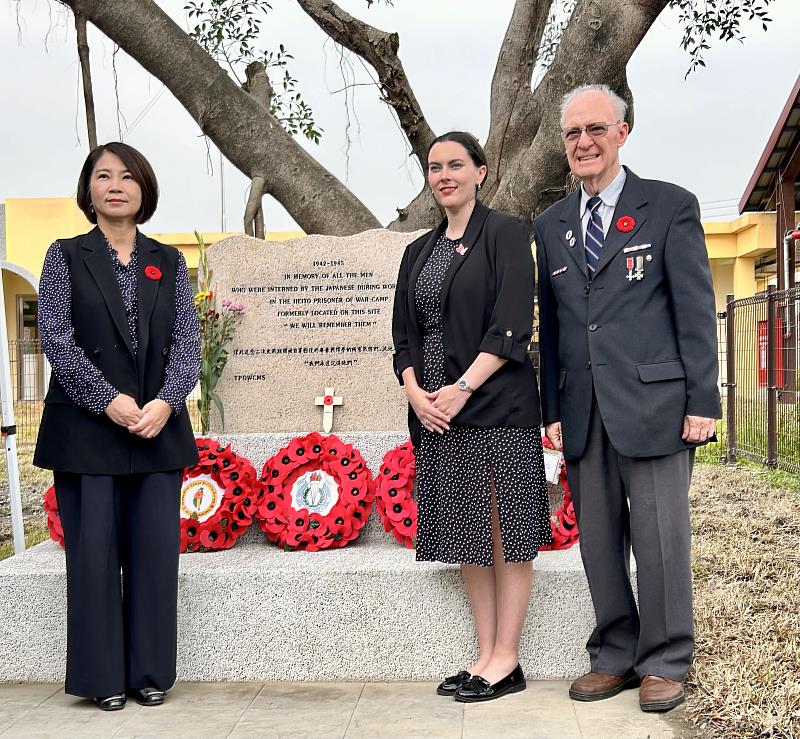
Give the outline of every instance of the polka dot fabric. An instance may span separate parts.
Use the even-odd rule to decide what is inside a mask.
[[[491,520],[491,488],[495,486],[505,562],[522,562],[534,559],[540,546],[550,543],[549,509],[539,428],[486,427],[458,426],[457,419],[443,435],[423,429],[417,455],[417,496],[419,511],[416,556],[418,560],[491,566],[493,562]],[[424,360],[423,387],[430,393],[447,383],[439,299],[443,281],[458,243],[442,235],[420,273],[416,287],[417,318],[422,331]]]
[[[76,345],[72,323],[72,295],[69,268],[58,242],[54,242],[47,251],[41,275],[38,312],[38,322],[42,346],[57,378],[68,395],[76,404],[100,415],[119,392],[103,377],[101,371],[91,363],[83,349]],[[176,307],[175,320],[163,386],[157,396],[172,406],[176,414],[182,410],[186,398],[196,384],[199,375],[200,353],[199,324],[193,303],[187,267],[184,258],[180,254],[176,272]],[[136,242],[128,265],[122,263],[113,247],[106,241],[107,252],[116,277],[126,315],[129,333],[133,347],[138,347],[138,300],[139,250]]]

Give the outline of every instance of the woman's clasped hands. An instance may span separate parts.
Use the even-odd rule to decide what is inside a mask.
[[[159,434],[172,413],[172,407],[163,400],[156,398],[139,408],[135,400],[130,396],[120,393],[106,407],[105,412],[114,423],[124,427],[130,432],[146,439],[153,438]]]
[[[463,408],[469,398],[469,394],[457,388],[455,384],[444,386],[437,391],[429,393],[421,388],[417,388],[409,394],[409,401],[415,413],[424,427],[430,432],[443,433],[450,428],[449,423]]]

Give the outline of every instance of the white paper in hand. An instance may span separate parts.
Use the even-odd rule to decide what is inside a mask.
[[[562,453],[554,449],[543,447],[544,456],[545,472],[547,481],[552,484],[559,484],[561,465],[563,456]]]

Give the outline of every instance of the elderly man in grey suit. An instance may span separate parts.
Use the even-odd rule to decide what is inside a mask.
[[[580,189],[549,208],[533,222],[538,256],[542,411],[547,437],[564,453],[579,524],[581,553],[595,609],[596,626],[587,644],[592,670],[571,684],[570,697],[582,701],[600,700],[640,685],[640,708],[645,711],[667,711],[684,701],[684,681],[694,649],[690,559],[689,488],[695,447],[714,438],[715,420],[720,417],[714,295],[697,198],[675,184],[641,179],[619,163],[619,151],[628,136],[625,102],[605,85],[589,85],[572,90],[562,101],[562,136],[570,168],[581,181]],[[637,565],[638,609],[631,589],[629,564],[631,544]]]

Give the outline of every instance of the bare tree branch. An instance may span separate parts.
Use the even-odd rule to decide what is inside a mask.
[[[87,18],[78,11],[74,15],[77,39],[77,48],[80,62],[82,77],[82,83],[86,115],[88,143],[90,151],[98,146],[95,111],[90,65],[90,53],[87,36]]]
[[[507,168],[507,161],[517,153],[518,146],[506,148],[506,144],[523,143],[517,138],[507,139],[509,123],[520,102],[520,97],[531,98],[531,78],[553,0],[517,0],[500,50],[491,86],[490,128],[485,148],[488,156],[493,163],[493,170],[486,184],[486,194],[491,196],[497,180]],[[528,145],[532,137],[532,133],[524,145]]]
[[[246,69],[246,81],[243,87],[252,97],[254,97],[269,113],[274,92],[263,63],[259,61],[254,61],[249,64]]]
[[[263,199],[266,183],[265,177],[257,175],[252,178],[250,191],[244,214],[244,232],[256,238],[265,239],[263,208]],[[246,81],[242,87],[261,104],[266,112],[270,111],[273,90],[263,63],[259,61],[253,61],[246,68]]]
[[[263,176],[258,175],[252,178],[250,191],[244,215],[244,231],[247,235],[263,239],[265,238],[263,223],[263,216],[262,199],[264,194],[265,180]],[[260,230],[258,225],[259,215],[261,225]]]
[[[383,98],[395,111],[412,148],[424,172],[426,168],[427,150],[435,136],[425,118],[397,54],[399,47],[399,38],[397,34],[384,32],[350,15],[330,0],[296,0],[302,9],[316,22],[325,33],[337,43],[360,56],[376,70],[380,84]]]
[[[303,149],[280,125],[258,101],[240,88],[217,63],[151,0],[124,3],[124,13],[120,3],[103,0],[80,0],[80,5],[88,20],[125,50],[149,72],[164,83],[192,116],[203,131],[238,169],[251,178],[261,173],[266,179],[266,190],[282,204],[306,233],[350,234],[381,226],[378,220],[347,187]],[[74,10],[77,0],[58,0]]]

